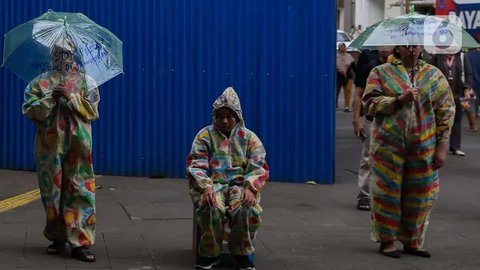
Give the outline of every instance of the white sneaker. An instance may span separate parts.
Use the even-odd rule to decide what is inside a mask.
[[[209,270],[216,266],[220,264],[220,258],[218,257],[205,257],[199,256],[197,263],[194,267],[197,269]]]
[[[461,156],[465,156],[466,154],[462,151],[457,149],[457,150],[452,151],[453,156],[454,155]]]

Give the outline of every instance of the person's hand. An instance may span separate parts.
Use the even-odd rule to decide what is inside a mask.
[[[419,89],[415,87],[411,87],[398,97],[399,101],[403,103],[409,102],[414,100],[417,99],[418,93],[419,93]]]
[[[353,121],[354,129],[355,136],[361,139],[363,137],[364,139],[365,135],[365,132],[363,123],[359,120],[355,121]]]
[[[216,207],[217,205],[216,199],[215,198],[215,194],[212,187],[206,187],[203,191],[202,195],[201,196],[201,200],[203,205],[208,205],[212,207]]]
[[[53,89],[52,96],[53,97],[57,100],[61,97],[65,97],[68,100],[70,100],[70,95],[69,95],[65,86],[63,83],[60,83]]]
[[[433,167],[434,169],[438,169],[444,166],[447,155],[446,154],[446,145],[445,143],[441,143],[437,145],[433,159]]]
[[[251,207],[255,205],[256,203],[256,197],[254,193],[249,187],[245,188],[243,193],[242,196],[242,205],[245,207]]]
[[[470,98],[474,98],[475,96],[475,94],[472,88],[468,88],[470,89],[465,89],[464,92],[464,97],[468,99]]]

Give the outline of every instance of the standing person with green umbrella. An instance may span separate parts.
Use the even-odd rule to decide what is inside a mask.
[[[363,49],[381,45],[394,46],[394,55],[388,58],[388,62],[373,69],[370,73],[362,100],[366,117],[372,120],[370,153],[371,157],[371,190],[372,212],[371,239],[380,243],[380,253],[389,257],[398,258],[402,255],[395,245],[396,240],[401,242],[405,253],[422,257],[430,257],[430,253],[424,248],[425,236],[429,222],[429,216],[437,198],[439,186],[438,169],[445,165],[448,138],[452,127],[455,108],[454,100],[447,80],[440,70],[420,59],[420,54],[423,46],[429,53],[437,54],[465,48],[479,47],[478,43],[458,24],[459,20],[454,20],[417,14],[413,13],[384,20],[369,27],[351,43],[350,47]]]
[[[388,62],[373,69],[370,73],[362,100],[365,110],[366,117],[372,119],[370,152],[371,158],[371,180],[372,214],[371,239],[380,243],[380,252],[387,257],[400,258],[400,253],[395,246],[395,241],[401,241],[404,252],[417,256],[430,257],[430,253],[423,248],[430,213],[437,197],[439,185],[438,171],[445,163],[448,138],[453,121],[455,106],[446,78],[438,69],[419,59],[421,46],[396,46],[394,50],[394,55],[388,58]]]

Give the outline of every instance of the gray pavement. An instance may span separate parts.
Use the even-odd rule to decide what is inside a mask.
[[[441,172],[441,189],[438,202],[432,214],[426,248],[432,252],[433,257],[429,259],[419,258],[405,255],[400,259],[392,259],[381,256],[377,251],[378,245],[369,240],[369,213],[355,210],[355,197],[358,191],[356,176],[361,146],[360,141],[354,138],[351,124],[352,114],[339,111],[337,115],[336,154],[336,183],[332,185],[313,185],[270,182],[263,192],[264,222],[259,232],[256,244],[256,265],[259,270],[296,269],[360,270],[381,269],[467,269],[480,269],[480,143],[480,133],[463,132],[463,150],[467,153],[466,157],[448,156],[446,167]],[[187,192],[187,181],[183,179],[157,179],[128,177],[104,176],[97,179],[101,188],[97,190],[97,236],[95,250],[98,261],[90,264],[59,256],[46,255],[44,251],[48,243],[42,236],[44,218],[40,200],[0,214],[0,269],[131,269],[156,269],[160,270],[193,269],[192,238],[192,208]],[[31,172],[0,170],[0,200],[34,189],[36,185],[35,174]],[[222,267],[216,269],[233,269]]]

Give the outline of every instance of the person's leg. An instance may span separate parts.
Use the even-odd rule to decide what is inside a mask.
[[[435,150],[435,144],[429,147],[425,147],[416,146],[412,147],[412,152],[408,154],[407,160],[404,167],[405,176],[402,188],[402,215],[401,222],[400,239],[404,246],[405,252],[424,257],[430,257],[429,253],[422,250],[424,243],[426,231],[429,223],[429,216],[438,195],[439,186],[438,175],[438,171],[432,168],[432,163]]]
[[[369,156],[370,138],[370,125],[371,123],[367,120],[363,120],[366,138],[362,146],[362,151],[358,173],[358,185],[360,190],[357,196],[357,208],[360,210],[370,210],[370,195],[369,191],[370,181],[369,182],[370,174],[370,166],[369,162],[370,154]]]
[[[341,83],[340,79],[337,78],[336,91],[336,108],[338,108],[338,100],[340,92],[342,87],[342,83]],[[338,73],[337,76],[339,76]]]
[[[351,110],[350,106],[351,98],[352,85],[353,81],[352,79],[348,79],[345,84],[344,87],[345,106],[345,110],[350,112]]]
[[[472,108],[468,113],[469,126],[469,130],[472,131],[478,131],[478,129],[476,121],[477,121],[476,116],[476,112],[475,108]]]
[[[241,269],[245,269],[249,267],[254,267],[253,261],[250,258],[254,251],[254,240],[256,236],[256,233],[262,221],[261,219],[262,209],[260,205],[260,194],[257,195],[257,204],[248,208],[242,206],[242,197],[244,190],[244,188],[240,186],[230,186],[228,194],[228,204],[229,206],[228,211],[230,232],[228,244],[230,252],[233,254],[237,263]]]
[[[227,195],[228,185],[215,184],[214,189],[217,206],[204,205],[201,200],[201,193],[194,190],[190,191],[195,210],[194,218],[200,229],[200,238],[198,246],[198,253],[200,257],[216,258],[221,254],[222,248],[223,233],[224,229],[223,225],[223,221],[225,217],[225,198]]]
[[[229,186],[228,201],[229,208],[228,211],[230,219],[229,225],[230,227],[229,248],[233,255],[251,255],[254,251],[253,243],[257,231],[262,221],[261,216],[263,210],[260,205],[260,194],[257,195],[257,203],[255,206],[247,208],[242,206],[242,201],[243,187],[237,186]]]
[[[477,116],[478,102],[478,98],[472,99],[469,103],[470,108],[467,110],[468,116],[469,126],[469,130],[474,132],[478,131],[477,122]],[[476,91],[474,90],[475,97],[477,97]]]
[[[455,154],[455,152],[461,148],[462,132],[462,106],[460,103],[460,99],[456,98],[455,99],[455,116],[453,122],[452,131],[450,135],[450,151]]]
[[[36,163],[39,186],[42,201],[46,214],[46,224],[43,231],[44,235],[47,239],[56,243],[62,243],[66,241],[65,226],[63,215],[63,211],[61,203],[61,191],[63,183],[62,179],[61,160],[61,156],[54,153],[48,153],[41,151],[40,147],[37,143],[36,156]],[[47,248],[47,252],[52,254],[56,253],[56,245]],[[37,140],[41,138],[37,134]]]
[[[89,140],[84,141],[73,135],[70,138],[70,146],[63,162],[63,180],[65,184],[62,189],[62,203],[66,229],[66,234],[69,242],[73,250],[71,255],[75,258],[84,261],[91,262],[95,261],[95,255],[88,249],[95,243],[95,228],[96,220],[95,197],[95,178],[94,174]]]
[[[397,150],[404,144],[401,141],[384,143],[389,138],[371,138],[370,156],[371,162],[371,173],[370,177],[371,185],[371,202],[372,212],[371,239],[377,242],[381,242],[380,251],[383,254],[390,257],[399,257],[398,252],[393,243],[398,240],[399,234],[401,215],[401,192],[403,177],[403,164],[405,160],[405,152]]]
[[[65,182],[62,197],[67,236],[73,248],[84,246],[90,246],[94,244],[95,238],[95,223],[96,219],[95,198],[95,179],[90,148],[88,143],[84,142],[75,136],[70,136],[70,147],[63,162],[63,179]]]

